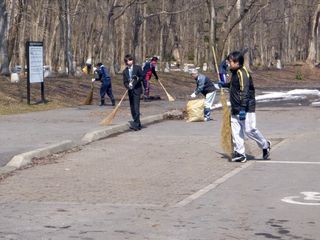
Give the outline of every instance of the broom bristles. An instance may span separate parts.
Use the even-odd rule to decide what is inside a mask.
[[[223,118],[221,132],[221,146],[224,152],[227,156],[230,160],[231,159],[232,149],[231,130],[231,124],[230,113],[229,109],[227,105],[227,100],[225,95],[223,91],[223,89],[221,89],[221,93],[220,100],[222,105],[223,111]]]
[[[86,100],[84,101],[84,105],[91,105],[93,100],[93,96],[94,86],[92,82],[91,87],[91,89],[88,95],[87,96]]]
[[[119,108],[118,106],[119,106],[118,104],[117,107],[114,109],[113,110],[106,118],[102,120],[100,124],[103,125],[107,125],[111,124]]]
[[[107,125],[111,124],[115,116],[119,109],[121,104],[125,97],[128,91],[127,89],[126,91],[117,105],[109,115],[104,119],[100,122],[100,125]]]

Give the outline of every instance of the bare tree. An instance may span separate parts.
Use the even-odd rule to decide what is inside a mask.
[[[317,49],[316,49],[318,38],[318,32],[320,16],[320,1],[317,6],[316,10],[312,19],[311,35],[309,41],[309,45],[308,56],[306,61],[309,65],[313,66],[316,61]]]
[[[8,50],[8,43],[7,45],[8,37],[8,21],[7,16],[6,1],[1,1],[0,4],[0,51],[0,73],[5,75],[9,74],[9,62],[7,48]]]

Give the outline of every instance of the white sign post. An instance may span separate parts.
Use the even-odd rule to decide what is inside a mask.
[[[46,101],[44,95],[44,85],[43,64],[43,42],[36,42],[28,41],[26,45],[27,59],[27,74],[28,78],[27,85],[27,100],[29,105],[30,103],[30,87],[31,83],[41,83],[41,103],[46,103]]]

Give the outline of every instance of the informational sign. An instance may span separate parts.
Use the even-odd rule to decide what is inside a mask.
[[[30,88],[31,83],[41,83],[41,102],[46,103],[46,101],[44,97],[44,87],[43,58],[43,42],[36,42],[28,41],[26,44],[27,67],[27,74],[28,78],[27,83],[27,100],[29,105],[30,103]]]
[[[29,51],[28,49],[29,55],[29,67],[28,65],[29,73],[30,83],[42,82],[44,81],[43,66],[43,46],[42,42],[29,42]]]

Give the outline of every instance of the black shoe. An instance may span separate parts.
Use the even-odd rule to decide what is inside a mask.
[[[132,130],[137,131],[141,129],[138,128],[130,125],[129,128]]]
[[[138,128],[140,127],[137,127],[134,121],[129,121],[129,128],[135,131],[141,130]]]
[[[115,106],[115,100],[112,100],[112,106]]]
[[[105,100],[101,100],[101,104],[100,102],[99,106],[105,106]]]
[[[264,160],[268,160],[270,156],[271,144],[271,142],[270,141],[266,141],[268,142],[268,147],[265,149],[263,149],[263,158]]]
[[[241,162],[243,163],[247,161],[246,156],[242,154],[237,153],[239,152],[234,152],[233,156],[232,157],[231,162]]]

